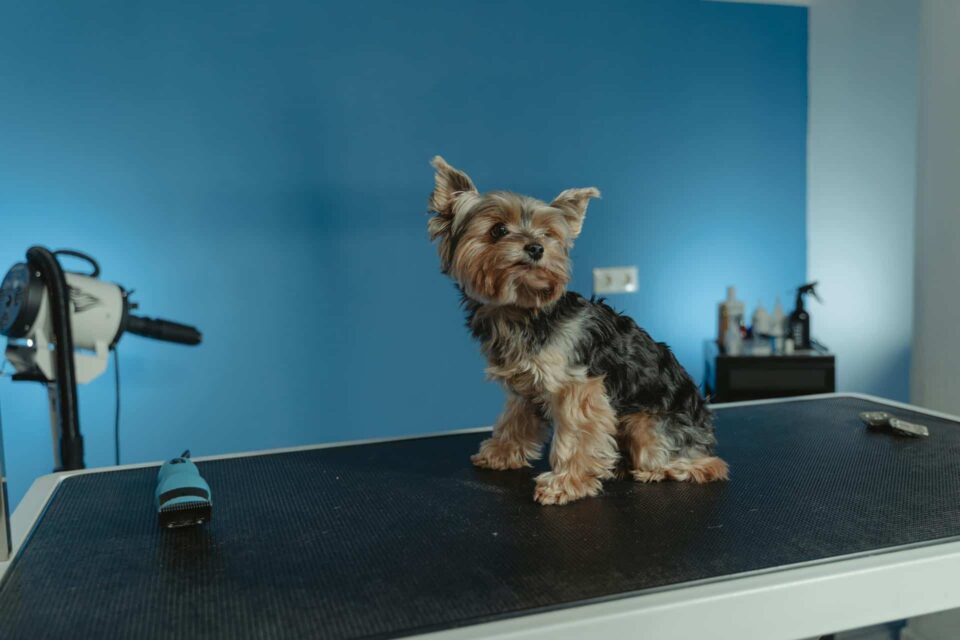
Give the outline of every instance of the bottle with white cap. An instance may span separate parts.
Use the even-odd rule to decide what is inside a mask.
[[[752,316],[752,331],[755,337],[765,337],[771,335],[772,325],[770,316],[762,304],[762,302],[759,302]]]

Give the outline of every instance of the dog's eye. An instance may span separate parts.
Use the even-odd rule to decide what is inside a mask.
[[[503,237],[508,235],[509,231],[507,227],[504,223],[498,223],[491,229],[490,234],[495,240]]]

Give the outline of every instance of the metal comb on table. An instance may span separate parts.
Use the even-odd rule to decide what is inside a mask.
[[[910,437],[929,437],[929,429],[923,425],[906,421],[898,418],[886,412],[878,411],[871,411],[859,413],[860,418],[869,428],[879,430],[887,430],[895,434]]]

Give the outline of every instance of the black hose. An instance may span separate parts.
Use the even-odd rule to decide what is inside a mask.
[[[50,312],[55,344],[56,393],[58,424],[60,435],[60,470],[72,470],[84,468],[83,440],[79,427],[76,374],[74,364],[72,331],[69,308],[69,289],[62,269],[55,255],[45,247],[33,246],[26,252],[28,264],[39,272],[47,290],[50,304]]]
[[[98,262],[92,257],[85,253],[76,250],[66,249],[61,249],[52,252],[55,256],[66,255],[80,259],[90,264],[92,268],[92,272],[88,274],[82,274],[96,279],[100,274],[100,267]]]

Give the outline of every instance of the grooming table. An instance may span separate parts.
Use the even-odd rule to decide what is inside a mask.
[[[202,527],[160,531],[153,503],[157,466],[141,465],[58,474],[38,479],[14,514],[14,561],[0,566],[0,638],[329,638],[386,637],[435,633],[441,638],[801,638],[960,606],[960,422],[955,418],[865,396],[832,395],[716,406],[720,454],[731,464],[731,481],[713,484],[608,482],[604,495],[562,507],[542,507],[532,501],[534,470],[498,472],[472,468],[468,460],[487,430],[196,459],[213,492],[213,521]],[[930,426],[929,439],[906,439],[866,430],[857,413],[878,408]]]

